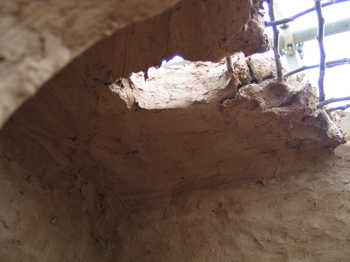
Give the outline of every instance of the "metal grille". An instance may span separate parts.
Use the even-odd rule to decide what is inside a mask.
[[[322,0],[315,0],[315,7],[307,9],[290,17],[277,20],[275,19],[274,0],[267,0],[269,7],[270,22],[265,23],[266,26],[271,26],[273,30],[273,50],[275,59],[277,76],[277,80],[280,81],[292,75],[308,69],[319,68],[319,77],[318,82],[319,100],[318,107],[322,108],[327,105],[337,102],[350,100],[350,96],[338,98],[325,99],[324,82],[326,68],[344,65],[345,64],[350,64],[350,58],[343,58],[343,59],[326,62],[326,53],[324,45],[325,29],[325,20],[322,13],[322,8],[328,6],[344,2],[350,0],[332,0],[322,3]],[[320,60],[319,64],[308,66],[303,66],[295,69],[284,74],[282,72],[282,67],[279,50],[279,32],[278,25],[289,23],[300,17],[311,12],[316,12],[318,20],[317,31],[317,37],[320,53]],[[344,110],[350,108],[350,104],[345,104],[347,105],[327,109],[327,111]]]

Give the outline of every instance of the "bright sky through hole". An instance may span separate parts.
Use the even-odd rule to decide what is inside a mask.
[[[344,65],[326,69],[325,78],[325,88],[326,98],[350,96],[350,65]],[[329,61],[344,58],[350,58],[350,32],[343,33],[325,37],[326,60]],[[278,2],[282,18],[287,17],[314,6],[314,0],[278,0]],[[326,22],[333,22],[350,16],[350,2],[344,2],[325,7],[322,9]],[[304,42],[304,58],[299,66],[306,65],[318,64],[320,58],[319,47],[316,40]],[[317,15],[315,11],[295,20],[291,24],[293,32],[302,29],[317,26]],[[314,69],[312,70],[305,71],[313,86],[318,86],[319,69]],[[333,107],[350,103],[349,101],[339,103],[335,103],[331,105]],[[269,21],[267,7],[265,4],[265,19]],[[269,27],[266,32],[271,35],[271,30]]]
[[[181,55],[177,54],[175,54],[175,55],[168,60],[168,61],[165,59],[164,58],[161,62],[162,67],[163,66],[170,62],[171,63],[175,63],[183,61],[184,59]]]

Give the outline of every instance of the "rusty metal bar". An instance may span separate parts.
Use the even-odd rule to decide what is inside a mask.
[[[282,78],[282,68],[279,51],[279,42],[278,40],[279,32],[277,27],[278,26],[273,24],[272,26],[273,30],[273,34],[274,38],[273,48],[276,66],[277,78],[279,80],[283,79]],[[274,21],[275,19],[274,8],[273,4],[273,0],[269,0],[269,13],[271,21]]]
[[[265,25],[266,27],[275,25],[279,25],[291,22],[298,18],[316,10],[316,7],[314,7],[305,10],[290,17],[278,20],[271,20],[270,22],[266,22]],[[335,4],[339,3],[344,2],[350,1],[350,0],[332,0],[325,3],[321,4],[321,7],[326,7]]]
[[[321,65],[319,64],[313,64],[315,65],[303,66],[298,68],[287,73],[282,76],[284,77],[288,77],[294,74],[307,70],[317,68]],[[344,59],[335,60],[327,62],[326,63],[326,68],[332,68],[330,67],[340,66],[346,64],[350,64],[350,58],[342,58]]]
[[[343,111],[349,108],[350,108],[350,104],[345,104],[347,105],[331,108],[330,108],[325,111],[330,112],[338,110],[343,110]]]
[[[319,101],[321,102],[325,100],[324,83],[325,74],[326,62],[326,55],[324,45],[324,38],[325,20],[322,13],[321,2],[321,0],[315,0],[315,3],[318,20],[318,34],[317,38],[320,50],[320,65],[319,82],[318,80],[319,88]]]

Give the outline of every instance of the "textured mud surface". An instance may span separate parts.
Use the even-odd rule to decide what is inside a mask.
[[[238,88],[243,79],[253,79],[246,70],[229,75],[225,63],[198,62],[182,67],[172,67],[148,70],[149,79],[145,80],[143,73],[133,75],[130,80],[121,79],[110,85],[96,84],[95,77],[85,76],[80,79],[80,74],[68,68],[64,78],[59,76],[21,109],[4,128],[2,132],[14,142],[5,150],[31,144],[21,151],[24,160],[23,167],[27,164],[41,172],[53,169],[57,172],[68,169],[85,170],[101,168],[107,171],[102,175],[112,184],[115,191],[128,197],[137,194],[158,193],[236,181],[250,177],[272,176],[276,169],[287,170],[300,168],[327,155],[337,145],[344,141],[342,133],[324,112],[316,109],[317,98],[312,87],[300,80],[292,78],[280,85],[272,80],[247,84]],[[241,55],[241,60],[233,59],[235,67],[241,68],[245,60]],[[84,81],[87,85],[73,85],[74,81]],[[272,72],[267,66],[266,71],[259,74],[268,75]]]
[[[172,56],[176,53],[181,53],[189,59],[198,60],[218,60],[224,56],[240,50],[249,54],[267,48],[263,34],[261,17],[258,13],[258,1],[210,0],[206,1],[190,0],[129,0],[125,1],[111,0],[94,1],[90,0],[77,0],[73,2],[68,0],[56,1],[5,0],[0,3],[0,12],[2,20],[0,31],[0,126],[27,99],[33,95],[42,85],[75,58],[89,48],[83,59],[88,59],[90,66],[89,70],[97,71],[104,67],[104,81],[121,76],[127,76],[130,72],[143,70],[150,66],[160,63],[161,59]]]
[[[272,262],[305,261],[316,262],[347,261],[350,255],[349,247],[350,237],[350,198],[349,145],[337,148],[337,157],[326,164],[299,172],[295,175],[281,178],[277,172],[274,177],[237,187],[225,187],[188,193],[181,195],[173,195],[152,211],[148,209],[132,214],[120,226],[119,232],[125,237],[122,242],[124,248],[121,257],[122,261],[134,260],[151,261],[178,261],[179,256],[184,261],[247,261],[251,262],[260,261]]]
[[[5,1],[0,8],[5,33],[0,38],[0,102],[0,125],[46,81],[71,60],[99,39],[105,38],[76,59],[45,84],[36,95],[14,113],[0,131],[0,262],[24,262],[194,261],[287,261],[323,262],[347,261],[350,256],[350,166],[349,145],[342,145],[344,138],[333,117],[316,108],[317,99],[314,89],[300,78],[292,78],[280,84],[272,80],[275,73],[272,59],[260,53],[247,58],[242,52],[232,57],[234,73],[230,74],[221,58],[236,51],[242,51],[247,55],[264,50],[266,46],[259,9],[260,1],[205,0],[167,1],[74,1],[60,1],[57,6],[49,1]],[[186,59],[218,62],[199,62],[146,70],[175,53],[181,53]],[[159,13],[174,4],[172,8]],[[139,23],[131,22],[148,19]]]
[[[336,157],[332,152],[335,147],[344,142],[343,134],[329,116],[315,107],[317,99],[311,86],[296,78],[280,84],[268,79],[275,73],[269,64],[262,69],[249,63],[256,59],[270,59],[257,56],[247,58],[239,54],[233,58],[235,72],[231,75],[223,62],[214,63],[204,62],[192,63],[185,66],[148,70],[148,80],[143,73],[134,74],[130,79],[121,78],[113,83],[103,82],[104,68],[91,72],[79,61],[64,70],[13,116],[0,132],[0,258],[3,261],[149,261],[334,261],[348,258],[349,228],[349,162],[346,146],[339,148]]]

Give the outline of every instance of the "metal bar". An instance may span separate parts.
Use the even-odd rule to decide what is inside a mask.
[[[279,49],[278,44],[279,46],[278,35],[279,37],[279,32],[276,25],[272,25],[273,29],[274,42],[273,47],[274,54],[276,66],[277,75],[277,79],[280,80],[281,80],[282,76],[282,67],[280,59]],[[273,3],[273,0],[269,0],[269,13],[271,21],[274,21],[275,19]]]
[[[346,101],[350,100],[350,96],[347,97],[336,98],[332,98],[319,103],[318,108],[319,106],[319,108],[324,106],[328,104],[339,102]]]
[[[278,20],[272,20],[269,22],[265,22],[265,26],[267,27],[270,26],[283,24],[291,22],[298,18],[316,10],[316,7],[314,7],[305,10],[290,17]],[[321,4],[321,7],[326,7],[335,4],[339,3],[344,2],[350,1],[350,0],[332,0],[325,3]]]
[[[325,25],[325,20],[322,13],[322,7],[342,2],[348,1],[350,0],[330,0],[329,2],[321,4],[321,0],[315,0],[315,7],[306,10],[291,17],[278,20],[275,19],[273,0],[269,0],[269,11],[271,22],[265,23],[266,26],[272,26],[273,32],[273,43],[274,41],[273,49],[275,58],[277,73],[277,79],[280,80],[284,77],[287,77],[291,75],[305,70],[319,67],[320,69],[318,85],[319,83],[319,103],[317,107],[321,108],[326,105],[332,103],[350,100],[350,97],[334,98],[325,100],[324,84],[325,72],[326,68],[337,66],[345,64],[350,64],[350,58],[346,58],[332,61],[326,63],[326,56],[324,44],[324,37],[330,35],[344,32],[350,30],[350,18],[343,19],[329,24]],[[320,63],[316,65],[304,66],[291,71],[282,76],[282,71],[279,50],[279,33],[277,25],[287,23],[292,21],[299,17],[311,12],[316,10],[318,21],[318,27],[308,28],[304,30],[293,33],[293,43],[302,42],[314,39],[317,36],[320,52]],[[338,110],[345,110],[350,107],[350,103],[346,105],[327,109],[327,112]]]
[[[319,82],[318,80],[319,88],[319,101],[321,102],[325,100],[324,83],[325,72],[326,64],[325,59],[326,61],[326,55],[324,45],[324,37],[325,21],[322,12],[321,4],[321,0],[315,0],[315,4],[317,13],[318,21],[318,35],[317,39],[319,44],[320,52],[320,65]]]
[[[347,104],[347,105],[336,107],[327,109],[327,110],[325,111],[330,112],[338,110],[345,110],[349,108],[350,108],[350,104]]]
[[[282,76],[284,77],[288,77],[294,74],[307,70],[317,68],[321,65],[319,64],[313,64],[315,65],[303,66],[289,72],[288,72]],[[326,63],[326,67],[329,68],[346,64],[350,64],[350,58],[342,58],[344,59],[335,60],[327,62]]]

